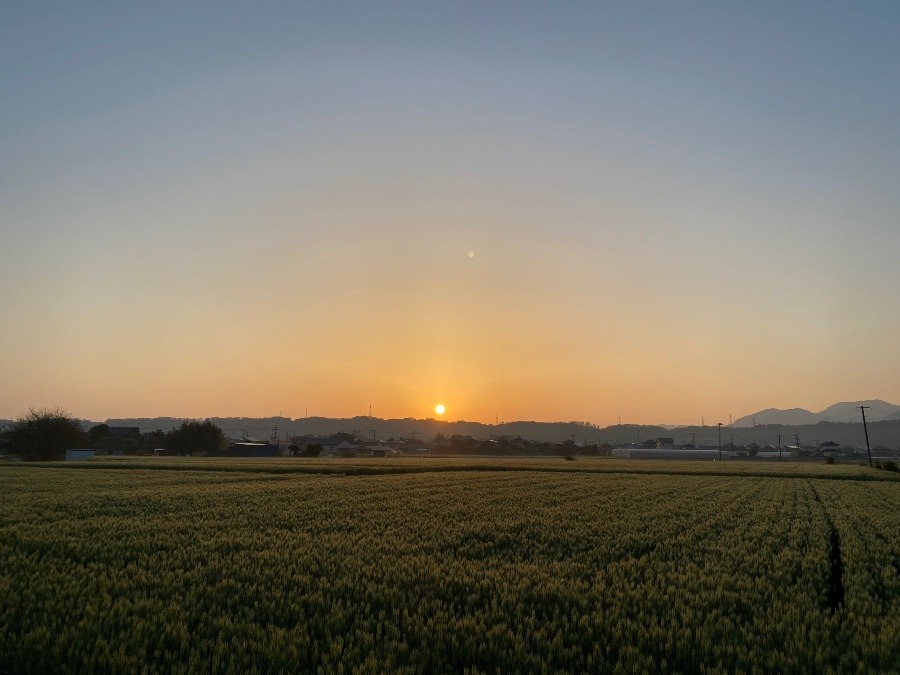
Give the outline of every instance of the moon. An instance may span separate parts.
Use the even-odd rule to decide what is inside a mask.
[[[434,409],[436,414],[441,415],[443,415],[446,409],[444,405],[440,403],[436,405]]]

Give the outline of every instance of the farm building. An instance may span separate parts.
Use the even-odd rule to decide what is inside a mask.
[[[230,454],[235,457],[276,457],[280,455],[280,451],[278,446],[273,444],[260,442],[232,442],[229,447]]]
[[[719,454],[718,450],[663,449],[659,448],[617,448],[612,451],[612,456],[633,459],[680,459],[703,460],[714,460],[719,458]]]

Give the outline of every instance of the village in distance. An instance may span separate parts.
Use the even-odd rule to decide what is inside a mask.
[[[603,456],[636,459],[747,460],[753,461],[780,460],[862,462],[872,459],[883,463],[900,457],[900,407],[878,400],[836,404],[817,414],[804,410],[766,410],[726,423],[675,426],[620,424],[604,427],[585,422],[499,422],[494,424],[436,419],[385,419],[369,416],[346,418],[306,417],[295,419],[279,416],[267,418],[210,418],[202,421],[177,418],[146,418],[112,419],[101,422],[71,419],[82,435],[57,441],[53,450],[36,457],[17,451],[13,431],[25,420],[0,420],[0,457],[74,460],[105,456],[179,455],[239,457],[333,457],[337,458],[431,456],[543,456],[556,457]],[[871,410],[868,425],[863,424],[860,407]],[[65,411],[32,411],[31,416],[61,414]]]

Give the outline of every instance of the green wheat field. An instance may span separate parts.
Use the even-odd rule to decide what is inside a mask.
[[[538,459],[246,460],[129,458],[40,465],[8,462],[0,465],[0,672],[224,672],[419,673],[694,672],[888,672],[900,670],[900,485],[899,475],[858,466]]]

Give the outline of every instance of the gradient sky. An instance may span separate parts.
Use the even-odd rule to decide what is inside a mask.
[[[900,403],[900,265],[900,3],[786,2],[658,2],[60,3],[6,2],[0,10],[0,418],[21,415],[31,406],[63,406],[78,417],[324,415],[427,416],[442,401],[451,420],[583,420],[598,423],[713,423],[768,407],[822,408],[836,401],[878,398]]]

